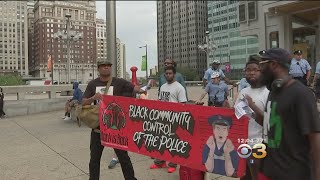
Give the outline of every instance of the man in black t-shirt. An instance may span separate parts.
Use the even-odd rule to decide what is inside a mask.
[[[112,77],[111,73],[111,69],[112,63],[106,61],[98,62],[98,71],[101,76],[89,82],[87,87],[83,95],[82,105],[86,105],[95,104],[99,104],[102,97],[101,94],[101,89],[106,88],[107,82],[112,79],[112,81],[107,94],[110,95],[118,96],[133,97],[134,93],[143,93],[139,86],[135,86],[131,83],[123,79]],[[100,176],[100,162],[102,154],[104,148],[101,144],[99,127],[96,129],[92,129],[91,133],[90,148],[90,161],[89,166],[90,180],[98,180]],[[119,160],[125,180],[136,180],[134,174],[134,170],[129,156],[127,151],[117,149],[113,149]]]
[[[284,49],[276,48],[272,48],[265,52],[260,63],[262,77],[261,81],[266,85],[270,91],[264,115],[264,122],[263,131],[264,141],[267,146],[267,155],[262,161],[261,169],[263,174],[267,179],[278,180],[320,180],[320,125],[319,114],[316,105],[316,101],[311,91],[300,82],[293,79],[289,76],[288,71],[290,64],[290,53]],[[312,179],[312,173],[314,177]]]

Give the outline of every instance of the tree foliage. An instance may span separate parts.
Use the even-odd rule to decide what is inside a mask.
[[[186,81],[199,81],[200,79],[200,78],[196,70],[187,68],[185,67],[177,67],[177,72],[181,73],[184,77]]]
[[[10,86],[23,85],[23,81],[21,77],[17,75],[1,75],[0,78],[0,86]]]

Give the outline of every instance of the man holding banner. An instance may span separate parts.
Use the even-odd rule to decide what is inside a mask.
[[[159,96],[159,100],[162,101],[180,103],[186,103],[187,101],[186,92],[184,87],[179,83],[175,80],[176,70],[173,66],[167,66],[165,69],[165,77],[167,82],[160,87]],[[159,159],[155,159],[153,164],[150,167],[150,169],[155,169],[162,168],[166,167],[166,162],[164,161]],[[172,173],[175,172],[177,164],[176,164],[169,162],[171,163],[168,163],[169,168],[168,169],[168,173]]]
[[[107,61],[102,61],[97,63],[98,69],[100,76],[97,78],[89,82],[87,87],[84,93],[82,103],[84,105],[89,105],[93,103],[95,104],[99,104],[102,97],[100,93],[101,89],[106,88],[106,84],[111,80],[111,84],[108,90],[107,94],[110,95],[119,96],[132,97],[134,93],[143,93],[139,86],[135,86],[131,83],[123,79],[117,78],[111,76],[111,69],[112,63]],[[96,129],[92,129],[91,133],[90,148],[90,159],[89,168],[90,180],[99,180],[100,176],[100,162],[102,154],[104,147],[101,143],[100,136],[100,126]],[[127,151],[116,149],[114,150],[119,160],[125,180],[136,180],[134,174],[134,170],[129,156]]]

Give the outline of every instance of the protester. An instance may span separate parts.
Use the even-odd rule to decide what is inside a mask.
[[[309,84],[309,80],[311,73],[311,67],[308,62],[308,61],[302,58],[302,51],[300,50],[298,50],[294,52],[295,57],[291,60],[291,62],[289,74],[295,79],[307,86]]]
[[[108,93],[112,94],[115,96],[121,96],[132,97],[134,93],[143,93],[139,86],[135,86],[131,83],[123,79],[112,77],[111,73],[111,69],[112,63],[105,61],[101,61],[97,63],[98,69],[100,76],[97,78],[89,82],[83,96],[82,104],[85,105],[95,104],[99,104],[102,97],[100,93],[100,89],[105,88],[108,81],[112,80]],[[92,129],[91,133],[90,148],[90,159],[89,168],[90,180],[98,180],[100,176],[100,162],[104,146],[101,145],[100,134],[100,126],[96,129]],[[117,149],[113,149],[118,158],[120,163],[125,180],[136,180],[134,174],[134,170],[129,156],[127,151]]]
[[[181,103],[186,103],[187,101],[186,92],[184,87],[179,83],[175,80],[176,75],[176,71],[175,67],[171,66],[167,66],[165,69],[165,77],[167,82],[160,87],[159,98],[160,101],[170,102]],[[153,164],[150,167],[150,169],[166,168],[166,162],[162,160],[158,159],[155,159]],[[172,173],[176,171],[176,169],[177,165],[173,163],[169,162],[168,164],[169,168],[167,169],[168,173]]]
[[[205,92],[202,94],[201,95],[199,99],[196,103],[198,104],[202,103],[202,99],[206,96],[207,93],[209,96],[208,100],[210,105],[210,106],[221,107],[228,107],[227,102],[228,101],[226,97],[227,97],[229,93],[227,84],[220,80],[220,74],[217,72],[216,72],[211,75],[212,83],[208,83],[205,88]]]
[[[310,89],[305,86],[291,77],[288,72],[291,60],[289,51],[279,48],[273,48],[266,51],[260,63],[262,82],[270,91],[266,105],[263,123],[263,135],[267,148],[267,156],[263,158],[261,164],[262,174],[259,174],[260,178],[276,180],[320,180],[320,127],[319,114],[317,108],[315,99]],[[260,152],[265,151],[262,148]]]
[[[78,82],[74,82],[73,85],[74,92],[73,93],[73,97],[70,99],[68,99],[65,105],[65,116],[64,120],[66,121],[71,120],[71,116],[70,111],[71,113],[71,108],[76,106],[77,105],[81,103],[82,99],[83,92],[82,91],[79,87],[79,83]]]
[[[241,101],[247,101],[248,105],[255,113],[255,117],[250,117],[248,127],[248,143],[252,149],[254,145],[260,143],[262,138],[263,112],[266,106],[267,98],[268,98],[269,90],[259,82],[261,75],[259,64],[261,60],[259,56],[252,55],[246,64],[245,73],[245,77],[249,85],[249,86],[241,90],[235,104],[236,105]],[[241,180],[257,180],[257,176],[259,171],[259,159],[254,158],[250,156],[247,160],[247,169],[245,177],[241,178]]]
[[[183,75],[178,72],[176,72],[175,76],[175,80],[182,85],[185,89],[185,90],[187,94],[186,86],[183,76]],[[176,63],[173,59],[167,58],[164,63],[164,68],[169,67],[175,67],[175,69],[177,65]],[[165,75],[165,73],[163,73],[160,75],[159,82],[159,87],[158,92],[160,92],[160,87],[167,82]]]
[[[4,103],[4,95],[3,90],[0,86],[0,119],[3,118],[7,117],[6,116],[6,115],[3,109]]]

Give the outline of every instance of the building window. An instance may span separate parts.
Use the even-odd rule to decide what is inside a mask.
[[[84,11],[80,11],[80,19],[83,20],[84,20]]]
[[[239,4],[239,22],[243,22],[246,21],[246,11],[245,4],[241,4],[240,6]]]
[[[248,5],[248,12],[249,20],[255,20],[256,18],[256,2],[249,2]]]
[[[61,17],[61,8],[57,8],[57,16],[60,17]]]

